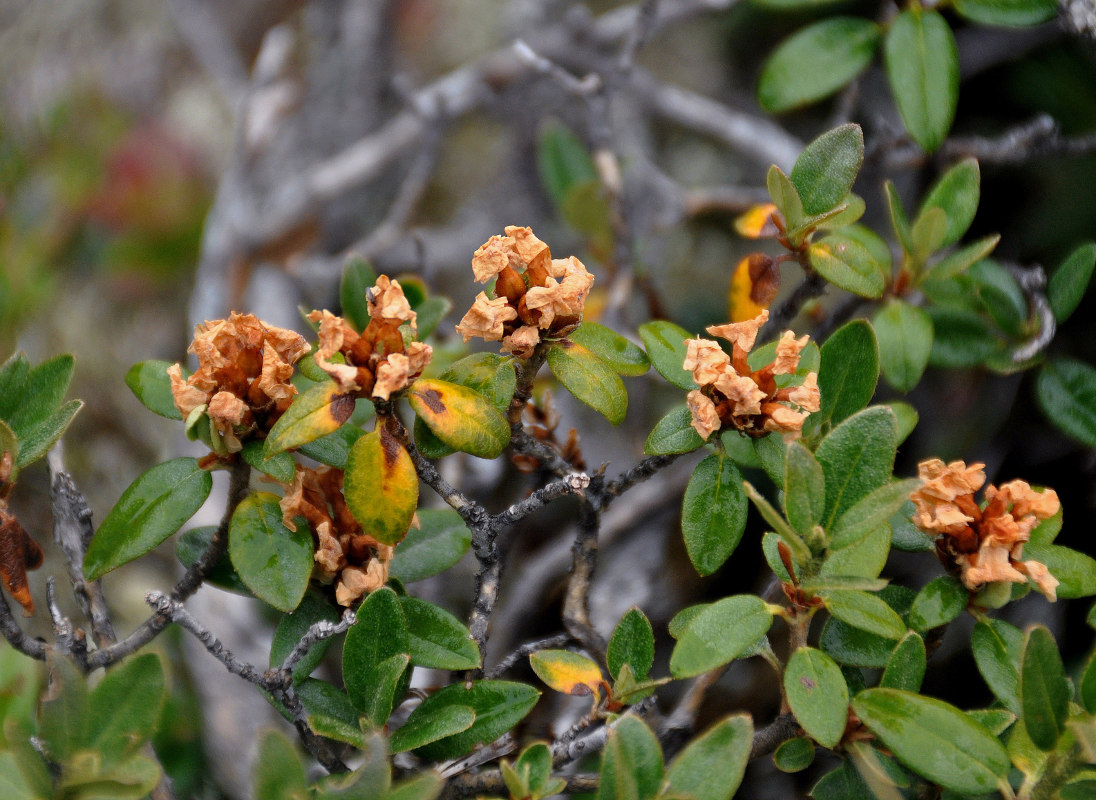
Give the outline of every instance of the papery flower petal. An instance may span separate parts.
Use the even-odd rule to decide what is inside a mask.
[[[258,387],[270,400],[287,400],[296,394],[296,388],[289,382],[294,372],[294,368],[274,347],[264,347],[263,354],[262,372],[258,379]]]
[[[540,341],[540,335],[537,326],[526,326],[521,327],[502,339],[501,348],[502,353],[510,353],[522,358],[527,358],[531,356],[536,346]]]
[[[518,318],[517,311],[509,305],[506,297],[489,299],[483,291],[476,296],[473,305],[455,329],[467,343],[472,337],[480,337],[488,341],[500,341],[504,334],[504,323]]]
[[[529,227],[508,226],[504,228],[504,232],[511,241],[511,249],[525,265],[527,270],[532,271],[547,270],[551,261],[551,255],[548,245],[536,237]]]
[[[475,251],[472,261],[472,268],[476,282],[487,283],[509,265],[514,241],[511,237],[493,235],[481,246]]]
[[[732,403],[732,413],[736,416],[749,416],[762,413],[762,403],[766,398],[766,394],[750,377],[738,375],[732,366],[727,365],[717,377],[713,384],[716,390]],[[780,408],[787,407],[776,404]]]
[[[976,554],[958,556],[956,560],[962,568],[961,582],[969,589],[974,590],[986,583],[995,581],[1026,582],[1026,576],[1012,565],[1008,548],[990,541],[984,541]]]
[[[721,422],[713,402],[699,390],[693,390],[688,393],[686,400],[692,416],[691,425],[703,439],[707,440],[712,433],[720,429]]]
[[[180,364],[176,363],[167,369],[167,374],[169,378],[174,404],[185,421],[194,409],[208,402],[209,393],[194,386],[182,377],[182,369]]]
[[[314,558],[318,572],[316,576],[324,583],[330,583],[346,565],[346,557],[340,542],[332,533],[332,523],[328,521],[323,521],[314,530],[317,540]]]
[[[220,390],[209,400],[208,411],[210,418],[221,424],[219,428],[224,432],[222,426],[242,424],[250,409],[248,405],[238,397],[230,392]]]
[[[372,393],[372,397],[387,401],[391,394],[404,388],[408,385],[409,369],[409,359],[403,353],[391,353],[382,361],[378,364],[375,384]]]
[[[763,425],[763,430],[788,434],[800,434],[804,420],[809,415],[805,412],[796,410],[778,403],[774,403],[771,408],[766,408],[767,416]]]
[[[1056,601],[1056,590],[1060,583],[1049,571],[1045,565],[1037,561],[1030,560],[1016,563],[1015,567],[1019,572],[1023,573],[1034,582],[1038,590],[1052,602]]]
[[[692,372],[694,381],[699,387],[713,384],[717,379],[730,365],[730,357],[715,341],[704,339],[686,339],[685,343],[687,347],[687,351],[682,368]]]
[[[379,275],[375,285],[367,295],[369,312],[371,317],[409,322],[412,330],[416,330],[417,314],[411,308],[398,281],[391,280],[385,275]]]
[[[820,394],[817,383],[817,373],[813,372],[807,374],[802,384],[793,387],[788,399],[805,411],[812,413],[820,411]]]
[[[770,313],[765,309],[760,312],[757,317],[747,321],[707,327],[706,331],[711,335],[723,338],[737,345],[743,350],[747,352],[753,348],[758,333],[767,321]]]
[[[806,334],[796,340],[793,332],[789,330],[783,333],[777,344],[776,356],[772,364],[773,375],[794,374],[797,370],[801,352],[808,342],[810,337]]]

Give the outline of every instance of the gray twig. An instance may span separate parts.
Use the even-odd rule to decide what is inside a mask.
[[[484,677],[490,679],[496,678],[504,673],[520,660],[534,653],[544,649],[559,647],[564,645],[572,639],[568,633],[561,633],[553,636],[523,644],[503,658],[493,667],[485,672]]]
[[[351,609],[346,609],[340,621],[336,623],[328,620],[321,620],[310,626],[285,659],[281,667],[284,672],[291,673],[296,666],[304,657],[312,646],[319,642],[340,634],[349,629],[357,620],[355,612]]]

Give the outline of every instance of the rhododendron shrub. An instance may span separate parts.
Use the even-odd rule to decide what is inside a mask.
[[[572,255],[557,259],[529,227],[507,226],[471,254],[472,279],[486,286],[455,325],[463,351],[431,338],[440,306],[426,293],[355,260],[346,267],[342,309],[311,309],[309,336],[265,323],[260,309],[198,324],[190,348],[197,369],[151,361],[134,366],[127,383],[150,411],[178,421],[204,452],[160,463],[137,477],[96,529],[59,537],[84,619],[66,619],[51,593],[35,602],[26,573],[42,565],[44,537],[8,507],[21,475],[59,439],[80,405],[63,401],[74,363],[64,356],[33,366],[19,353],[0,366],[0,569],[6,593],[30,616],[47,606],[57,635],[48,642],[26,636],[4,598],[0,603],[0,684],[10,696],[38,693],[26,656],[47,662],[51,682],[39,703],[1,704],[0,781],[8,798],[139,797],[162,788],[164,754],[149,747],[167,691],[167,666],[144,648],[171,624],[194,636],[235,676],[252,684],[289,723],[258,742],[255,796],[337,798],[509,797],[513,800],[595,792],[599,800],[728,800],[738,792],[750,760],[771,758],[780,771],[808,774],[815,799],[921,797],[1078,798],[1096,796],[1096,658],[1067,666],[1048,627],[1013,625],[1009,606],[1034,590],[1038,604],[1096,595],[1096,560],[1054,542],[1067,520],[1057,493],[1033,475],[992,477],[981,462],[928,458],[910,475],[895,463],[918,413],[878,381],[904,392],[916,385],[948,327],[917,324],[964,294],[970,267],[986,253],[960,247],[978,171],[949,172],[913,225],[892,205],[899,260],[857,221],[865,202],[850,192],[864,154],[861,131],[848,124],[812,141],[789,176],[774,165],[768,176],[772,201],[747,212],[737,226],[746,239],[771,239],[781,253],[748,255],[729,277],[731,319],[692,332],[665,318],[615,330],[591,300],[601,272]],[[763,554],[767,580],[709,582],[714,595],[655,622],[637,605],[605,629],[590,611],[603,514],[655,474],[679,478],[680,535],[691,583],[753,552]],[[523,642],[501,660],[489,650],[509,548],[529,516],[549,506],[574,515],[573,546],[550,635]],[[186,602],[203,583],[251,595],[278,617],[269,666],[244,663],[217,636],[217,620],[195,619]],[[133,632],[115,631],[99,579],[174,537],[185,571],[170,592],[148,587],[148,619]],[[651,410],[628,406],[642,380],[657,417],[633,463],[590,468],[578,430],[557,437],[561,421],[584,418],[550,396],[568,394],[614,426]],[[969,703],[934,696],[928,680],[944,630],[970,617],[969,648],[986,690]],[[732,708],[698,718],[713,686],[733,663],[751,659],[771,673],[780,701],[766,712]],[[826,332],[793,300],[772,309],[783,262],[796,262],[810,281],[856,299]],[[458,479],[472,458],[497,460],[522,490],[483,497]],[[210,495],[214,470],[231,476],[226,507],[216,529],[183,529]],[[1047,390],[1046,411],[1055,423],[1083,439],[1089,431],[1063,411],[1080,400],[1075,381]],[[985,366],[1023,367],[1029,347],[1001,332]],[[60,508],[87,509],[69,476],[58,469],[53,478]],[[470,551],[471,580],[449,570]],[[584,698],[564,715],[556,703],[568,697]],[[447,607],[438,597],[467,597],[465,607]],[[417,592],[427,577],[447,591]]]

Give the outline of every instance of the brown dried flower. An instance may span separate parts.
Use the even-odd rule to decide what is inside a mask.
[[[6,501],[0,500],[0,577],[11,596],[22,606],[24,616],[32,616],[34,612],[34,603],[28,584],[27,571],[39,568],[43,561],[43,552],[39,546],[23,528],[15,516],[8,511]]]
[[[184,380],[181,365],[175,363],[168,371],[174,401],[184,420],[203,405],[218,433],[225,453],[238,452],[242,446],[242,438],[265,434],[288,406],[296,390],[289,382],[294,370],[293,365],[311,349],[304,337],[293,331],[267,325],[251,314],[232,313],[228,319],[210,321],[197,325],[188,351],[198,356],[199,368],[194,374]]]
[[[1022,560],[1023,547],[1037,523],[1056,514],[1061,505],[1053,489],[1037,492],[1020,479],[999,486],[986,486],[984,505],[978,505],[973,496],[985,482],[984,464],[968,466],[960,460],[947,464],[938,459],[930,459],[919,464],[919,475],[925,483],[909,496],[917,508],[912,521],[925,532],[937,537],[937,552],[944,564],[958,570],[964,585],[972,591],[992,581],[1026,582],[1029,578],[1039,591],[1054,602],[1059,581],[1039,562]]]
[[[816,373],[810,372],[800,384],[778,386],[777,376],[796,374],[801,352],[810,338],[805,335],[796,340],[792,331],[786,331],[778,342],[774,361],[759,370],[751,370],[746,360],[761,328],[768,319],[768,311],[764,310],[756,317],[747,321],[707,327],[707,332],[731,342],[733,351],[729,357],[716,341],[700,338],[686,340],[687,352],[683,368],[692,372],[694,381],[699,388],[690,392],[687,401],[692,414],[692,426],[704,440],[717,430],[733,428],[749,436],[758,437],[771,432],[780,432],[789,437],[797,437],[807,416],[820,408]]]
[[[320,323],[319,346],[314,356],[315,364],[335,381],[341,394],[389,400],[392,394],[406,388],[424,369],[432,357],[432,347],[405,337],[401,327],[406,323],[414,333],[417,316],[406,299],[398,282],[382,275],[368,292],[370,322],[360,334],[342,318],[326,310],[314,310],[308,316],[311,321]]]
[[[504,236],[493,236],[475,252],[472,262],[473,273],[478,282],[495,281],[493,299],[482,291],[456,329],[466,342],[475,337],[502,342],[501,350],[527,359],[543,337],[562,337],[579,325],[594,278],[577,258],[552,259],[549,248],[526,227],[507,226]]]
[[[295,531],[298,517],[305,519],[313,536],[315,547],[313,576],[323,585],[333,585],[336,602],[343,606],[351,606],[364,595],[383,586],[388,578],[388,568],[394,553],[394,547],[379,542],[364,532],[347,507],[342,494],[344,471],[327,467],[311,469],[298,465],[295,479],[280,502],[284,525]]]

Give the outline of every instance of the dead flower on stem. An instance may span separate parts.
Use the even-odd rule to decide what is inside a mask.
[[[958,570],[964,586],[973,591],[992,581],[1026,582],[1030,579],[1049,600],[1054,601],[1059,582],[1041,562],[1022,559],[1023,548],[1037,524],[1059,512],[1060,502],[1054,490],[1035,491],[1026,481],[1014,480],[999,486],[986,486],[984,505],[978,505],[973,496],[985,482],[984,464],[976,464],[969,467],[961,460],[946,464],[938,459],[929,459],[919,464],[919,475],[925,483],[909,497],[917,507],[912,521],[926,533],[936,537],[937,552],[945,566]]]
[[[755,318],[743,322],[707,327],[707,332],[731,342],[733,351],[729,356],[716,341],[698,338],[686,340],[687,352],[682,368],[691,371],[698,388],[689,392],[687,402],[692,414],[692,426],[705,441],[716,431],[734,429],[754,438],[778,431],[789,438],[797,438],[807,415],[818,410],[820,401],[816,373],[810,371],[799,384],[781,386],[778,376],[796,376],[801,352],[809,340],[807,334],[797,339],[791,331],[785,331],[778,342],[774,361],[756,371],[746,363],[759,331],[768,319],[768,310],[763,310]]]

